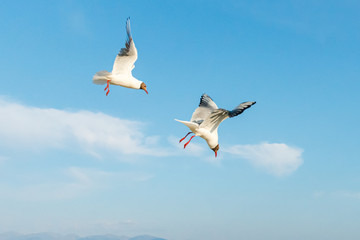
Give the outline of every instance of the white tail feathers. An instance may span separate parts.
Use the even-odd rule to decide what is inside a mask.
[[[174,120],[182,123],[185,125],[193,132],[199,127],[199,125],[193,122],[186,121],[182,121],[177,119]]]
[[[109,75],[110,77],[111,73],[107,71],[103,70],[105,71],[100,71],[95,74],[93,78],[93,83],[95,84],[102,85],[107,83],[107,80],[110,80]]]

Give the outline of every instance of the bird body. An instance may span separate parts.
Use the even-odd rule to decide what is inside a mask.
[[[175,119],[177,121],[182,123],[188,127],[189,127],[190,131],[196,135],[194,136],[198,136],[202,138],[206,141],[208,145],[211,149],[215,148],[218,144],[218,133],[216,128],[216,130],[212,132],[205,128],[201,127],[200,126],[200,125],[193,122],[185,121],[183,121]]]
[[[123,75],[119,74],[117,75],[113,75],[111,80],[110,84],[121,86],[128,88],[137,89],[141,89],[141,85],[143,82],[137,79],[131,75]]]
[[[130,74],[123,73],[117,74],[113,74],[107,71],[100,71],[94,76],[93,81],[96,84],[106,84],[108,80],[110,80],[109,84],[114,85],[116,85],[128,88],[136,89],[140,89],[142,82],[134,77]]]
[[[237,106],[237,107],[230,111],[224,109],[218,108],[214,101],[207,94],[203,94],[201,97],[199,106],[194,112],[190,121],[183,121],[175,119],[177,121],[182,123],[188,127],[191,131],[185,137],[180,140],[180,142],[184,140],[189,134],[194,133],[195,135],[191,137],[189,141],[184,145],[184,149],[194,136],[199,136],[203,138],[207,143],[210,148],[215,152],[215,156],[217,156],[217,152],[219,148],[218,137],[218,128],[221,122],[228,118],[234,117],[242,113],[246,109],[247,109],[257,102],[244,102]]]
[[[107,84],[106,88],[103,90],[107,90],[106,96],[110,92],[109,85],[116,85],[134,89],[143,89],[147,94],[147,88],[145,83],[139,80],[132,76],[132,71],[135,66],[134,64],[137,59],[137,50],[134,42],[131,35],[130,24],[130,20],[128,17],[126,25],[127,35],[127,40],[125,44],[125,48],[122,48],[116,57],[114,62],[112,72],[104,71],[100,71],[95,74],[93,78],[93,83],[102,85]]]

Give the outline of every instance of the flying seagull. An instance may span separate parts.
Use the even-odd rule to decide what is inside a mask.
[[[137,50],[134,43],[133,39],[131,35],[130,24],[130,18],[128,18],[126,23],[127,39],[125,44],[125,48],[122,48],[116,57],[113,67],[112,72],[105,71],[100,71],[95,74],[93,78],[93,83],[101,85],[107,84],[104,90],[105,92],[107,89],[106,95],[108,95],[110,91],[109,84],[117,85],[129,88],[138,89],[142,89],[148,94],[147,88],[145,83],[137,79],[132,76],[132,71],[135,66],[134,64],[137,59]]]
[[[218,137],[218,133],[217,131],[220,123],[226,119],[234,117],[242,113],[246,109],[250,107],[257,102],[244,102],[239,105],[231,111],[223,109],[219,109],[213,100],[206,93],[201,96],[199,107],[194,111],[190,121],[183,121],[175,119],[175,120],[184,124],[191,130],[186,136],[180,139],[179,143],[183,141],[189,134],[193,133],[196,134],[192,136],[188,142],[184,144],[184,149],[195,136],[199,136],[206,140],[208,145],[215,153],[215,157],[217,157],[217,151],[219,150]]]

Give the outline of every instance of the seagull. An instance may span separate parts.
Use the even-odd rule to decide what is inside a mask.
[[[219,150],[218,137],[218,133],[217,131],[220,123],[226,119],[234,117],[242,113],[246,109],[250,107],[257,102],[244,102],[239,105],[232,110],[219,109],[215,103],[208,94],[203,94],[201,97],[199,106],[193,113],[190,121],[183,121],[175,119],[177,121],[182,123],[188,127],[191,131],[184,138],[180,139],[179,143],[183,141],[189,134],[193,133],[196,134],[192,136],[188,142],[184,144],[184,149],[195,136],[199,136],[206,140],[208,145],[215,153],[215,157],[217,157],[217,151]]]
[[[148,94],[147,88],[145,83],[137,79],[132,76],[132,71],[135,66],[134,64],[137,59],[137,50],[134,43],[133,39],[131,35],[130,24],[130,18],[127,18],[126,24],[127,38],[125,45],[125,48],[122,48],[117,55],[114,62],[112,72],[105,71],[100,71],[95,74],[93,78],[93,83],[101,85],[107,84],[104,90],[105,92],[107,89],[106,96],[109,94],[110,90],[109,85],[117,85],[129,88],[138,89],[142,89]]]

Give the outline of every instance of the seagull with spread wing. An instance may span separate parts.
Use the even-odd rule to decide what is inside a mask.
[[[138,89],[142,89],[148,94],[147,88],[145,83],[137,79],[132,76],[132,71],[135,66],[134,64],[137,59],[137,50],[134,43],[133,39],[131,35],[130,24],[130,18],[128,18],[126,23],[127,39],[125,44],[125,48],[122,48],[116,57],[113,67],[112,72],[105,71],[101,71],[96,73],[93,78],[93,83],[102,85],[107,84],[104,90],[105,92],[107,89],[106,95],[108,95],[110,91],[109,84],[117,85],[129,88]]]
[[[206,140],[208,145],[215,153],[215,157],[217,157],[217,151],[219,150],[218,137],[218,133],[217,131],[220,123],[226,119],[234,117],[242,113],[246,109],[250,107],[257,102],[244,102],[239,105],[231,111],[223,109],[219,109],[212,99],[207,94],[203,94],[201,97],[199,106],[194,112],[190,121],[183,121],[175,119],[177,121],[182,123],[188,127],[191,131],[184,138],[180,139],[179,143],[183,141],[189,134],[194,133],[195,135],[191,137],[189,141],[183,145],[185,149],[186,147],[195,136],[199,136]]]

